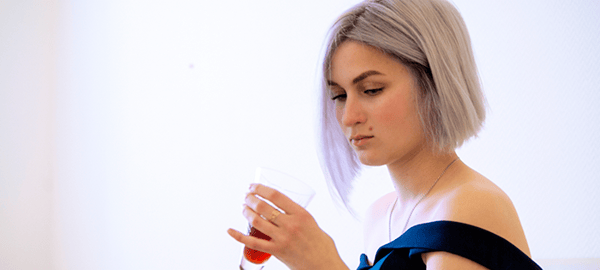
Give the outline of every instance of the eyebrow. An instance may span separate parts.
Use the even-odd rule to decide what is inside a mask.
[[[380,72],[375,70],[371,70],[364,72],[352,80],[352,84],[356,84],[370,76],[375,75],[385,75]],[[339,86],[338,84],[330,80],[328,80],[327,83],[328,85],[333,86]]]

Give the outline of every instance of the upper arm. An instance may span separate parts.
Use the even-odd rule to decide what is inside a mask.
[[[428,253],[423,253],[422,258],[425,264],[427,270],[437,270],[441,269],[446,270],[483,270],[487,269],[479,264],[460,256],[445,252],[430,252]]]

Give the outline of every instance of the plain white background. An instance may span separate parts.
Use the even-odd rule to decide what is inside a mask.
[[[246,224],[240,213],[243,196],[257,165],[276,168],[301,178],[318,191],[308,208],[320,225],[336,242],[341,256],[351,268],[356,268],[362,248],[361,222],[336,205],[329,196],[316,156],[317,72],[326,32],[335,18],[357,1],[344,0],[318,1],[22,1],[0,1],[0,269],[236,269],[242,247],[225,233],[230,226],[242,230]],[[597,1],[455,1],[470,30],[476,57],[490,109],[484,131],[458,151],[464,161],[502,187],[512,199],[520,215],[534,258],[600,258],[600,212],[599,121],[600,85],[600,21],[595,18],[600,11]],[[391,188],[385,168],[367,168],[357,182],[352,204],[360,215],[373,200]],[[269,269],[286,269],[274,259]]]

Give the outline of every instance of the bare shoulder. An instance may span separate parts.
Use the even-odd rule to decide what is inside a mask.
[[[436,219],[456,221],[476,226],[482,228],[500,236],[507,240],[520,249],[526,254],[530,256],[530,253],[524,233],[516,210],[508,195],[492,182],[477,172],[470,170],[465,181],[457,181],[456,185],[450,187],[442,195],[436,215]]]
[[[505,239],[510,242],[530,257],[529,248],[516,210],[508,195],[492,182],[480,174],[469,168],[461,174],[439,194],[437,206],[433,219],[438,220],[449,220],[469,224],[489,231]],[[463,257],[454,254],[443,252],[429,252],[422,255],[423,260],[428,269],[468,269],[477,270],[486,268]]]
[[[384,195],[370,205],[365,214],[365,218],[363,222],[365,251],[369,258],[373,259],[378,248],[389,241],[387,218],[388,210],[396,198],[396,192],[391,192]]]
[[[387,210],[391,204],[396,198],[396,192],[391,192],[384,195],[372,203],[367,210],[365,215],[366,219],[365,222],[368,222],[368,220],[378,220],[386,217]]]
[[[383,226],[385,226],[384,221],[387,220],[387,212],[389,207],[396,197],[395,192],[391,192],[384,195],[371,204],[367,210],[365,214],[365,218],[363,224],[365,238],[374,238],[374,232],[380,232]]]

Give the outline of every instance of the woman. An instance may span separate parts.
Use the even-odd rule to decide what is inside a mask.
[[[387,166],[396,190],[377,200],[367,211],[365,226],[366,254],[361,255],[361,269],[540,269],[531,259],[528,245],[515,208],[505,193],[490,181],[463,163],[456,155],[455,149],[478,132],[485,118],[485,105],[465,24],[454,6],[444,0],[382,0],[362,2],[342,15],[333,26],[323,65],[322,161],[325,173],[342,201],[347,204],[351,182],[362,164],[372,166]],[[234,230],[228,230],[234,239],[252,248],[271,253],[292,269],[348,269],[339,256],[331,238],[319,228],[310,214],[278,192],[261,185],[252,185],[243,213],[252,225],[272,238],[268,241],[246,236]],[[276,209],[259,199],[257,195],[271,201],[286,213],[272,215]]]

